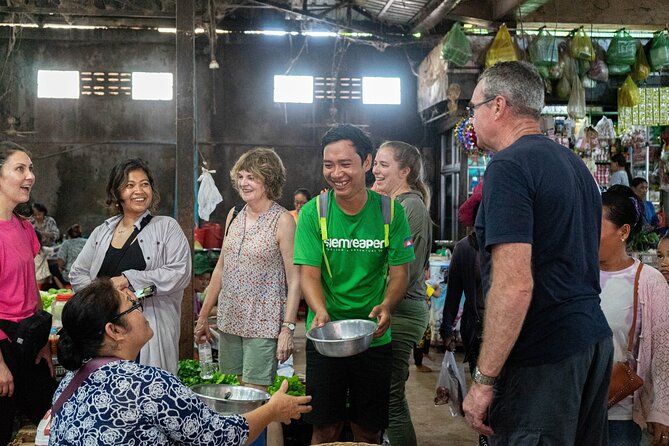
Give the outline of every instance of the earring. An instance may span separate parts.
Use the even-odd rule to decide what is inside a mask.
[[[621,237],[621,241],[624,242],[627,240],[623,237],[622,239]]]

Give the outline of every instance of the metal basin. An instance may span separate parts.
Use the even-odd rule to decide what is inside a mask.
[[[306,334],[307,339],[312,341],[316,350],[322,355],[332,357],[344,357],[356,355],[368,349],[371,343],[373,334],[377,327],[377,323],[367,320],[363,320],[354,319],[350,320],[343,320],[330,322],[321,327],[311,329]]]
[[[235,386],[224,384],[201,384],[192,387],[193,392],[206,404],[214,410],[222,414],[240,414],[248,412],[259,407],[265,403],[270,399],[270,395],[266,392],[249,387],[239,386]]]

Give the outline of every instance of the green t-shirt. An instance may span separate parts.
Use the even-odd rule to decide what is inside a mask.
[[[381,208],[381,196],[368,189],[368,199],[363,209],[357,215],[347,215],[338,206],[332,192],[329,192],[327,223],[328,238],[325,242],[325,251],[333,274],[330,279],[323,260],[323,249],[315,198],[304,205],[300,212],[295,238],[294,263],[298,265],[307,265],[321,268],[321,282],[326,301],[326,307],[331,320],[354,319],[367,319],[373,307],[381,303],[384,298],[388,265],[395,266],[414,261],[413,245],[407,220],[402,206],[398,202],[394,202],[394,216],[390,225],[388,249],[384,245],[384,226]],[[384,345],[391,341],[390,329],[381,337],[373,340],[372,346]],[[307,328],[311,325],[314,315],[310,308],[307,320]]]

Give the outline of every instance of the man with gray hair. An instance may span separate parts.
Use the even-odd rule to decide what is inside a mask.
[[[535,68],[525,62],[500,62],[484,72],[472,95],[469,111],[480,146],[496,154],[486,170],[482,202],[476,220],[486,307],[482,347],[471,388],[463,404],[467,420],[474,429],[488,436],[491,445],[549,444],[554,445],[607,445],[608,441],[606,405],[613,350],[611,332],[600,307],[599,267],[598,258],[601,217],[601,198],[595,181],[583,162],[572,152],[543,136],[540,131],[539,118],[544,102],[544,83]]]

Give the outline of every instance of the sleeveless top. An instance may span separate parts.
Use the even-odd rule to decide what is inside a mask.
[[[246,228],[246,206],[241,210],[237,217],[230,223],[228,234],[225,238],[223,245],[224,266],[221,278],[221,290],[218,297],[217,327],[224,333],[249,338],[265,338],[274,339],[278,337],[283,319],[287,290],[285,268],[277,240],[278,221],[281,215],[288,210],[273,202],[269,209],[260,215],[255,223],[250,227]]]

